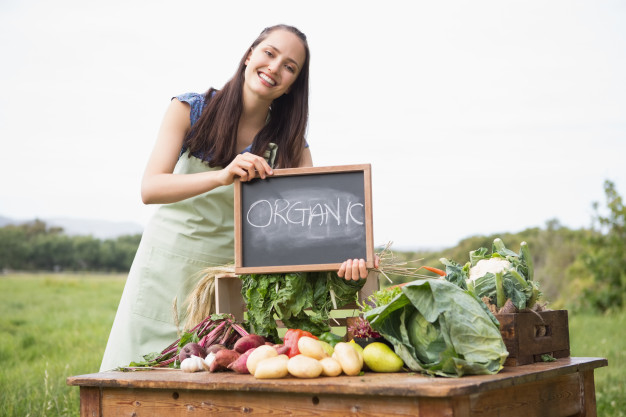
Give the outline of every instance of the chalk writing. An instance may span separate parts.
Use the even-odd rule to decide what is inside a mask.
[[[256,201],[251,204],[246,214],[247,223],[253,227],[262,228],[270,227],[274,225],[293,225],[310,228],[316,226],[348,226],[352,223],[359,225],[364,225],[364,207],[362,203],[349,200],[342,201],[338,197],[335,203],[327,202],[278,199],[271,200],[261,199]]]

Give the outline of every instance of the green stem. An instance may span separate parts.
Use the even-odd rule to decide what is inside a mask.
[[[528,271],[528,277],[529,281],[533,281],[534,271],[534,267],[531,255],[530,254],[529,248],[527,243],[526,242],[522,242],[520,246],[521,261],[522,260],[526,264]]]
[[[527,308],[532,308],[535,303],[536,303],[539,296],[539,290],[537,287],[533,286],[533,290],[531,298],[528,300],[527,304]]]
[[[511,269],[507,272],[510,272],[513,277],[519,282],[523,289],[525,289],[525,290],[529,288],[529,285],[523,277],[514,269]]]
[[[496,285],[496,304],[498,308],[502,308],[506,302],[506,298],[504,293],[503,284],[502,272],[497,272],[495,277]]]

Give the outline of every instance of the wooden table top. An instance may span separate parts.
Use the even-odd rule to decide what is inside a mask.
[[[504,388],[578,372],[584,372],[609,365],[605,358],[570,357],[551,362],[543,362],[514,367],[506,367],[496,375],[465,376],[460,378],[432,377],[412,372],[390,373],[378,373],[366,372],[360,376],[321,377],[310,379],[287,378],[266,380],[257,379],[250,375],[243,375],[232,372],[206,372],[188,373],[173,369],[128,371],[113,371],[67,377],[67,385],[74,386],[149,389],[203,390],[210,391],[228,390],[266,392],[333,394],[443,397],[465,395]]]

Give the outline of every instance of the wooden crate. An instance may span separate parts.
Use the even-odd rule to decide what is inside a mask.
[[[535,313],[531,312],[525,312],[495,315],[500,323],[500,330],[509,355],[504,366],[516,366],[529,364],[542,361],[541,356],[546,354],[556,358],[570,357],[568,318],[567,310],[552,310]]]
[[[244,320],[244,314],[246,307],[241,293],[242,283],[238,276],[234,274],[225,274],[215,276],[215,299],[216,313],[231,313],[239,323]],[[343,333],[346,329],[347,321],[347,317],[358,316],[359,310],[356,303],[350,303],[335,311],[339,311],[339,317],[330,321],[331,328],[342,328],[338,333]],[[366,283],[358,294],[358,298],[361,303],[374,292],[379,289],[379,274],[376,272],[370,272]],[[281,321],[277,321],[278,328],[285,328]]]

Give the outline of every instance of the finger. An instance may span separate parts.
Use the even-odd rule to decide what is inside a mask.
[[[251,165],[247,168],[248,178],[248,180],[255,178],[256,174],[256,172],[253,164],[249,164]]]
[[[272,169],[265,159],[260,157],[257,157],[254,162],[256,168],[258,172],[261,176],[261,178],[265,179],[267,175],[273,175],[273,171]]]
[[[351,278],[356,281],[359,280],[360,276],[359,267],[359,261],[358,259],[354,259],[352,262],[352,271]]]
[[[377,268],[378,268],[380,263],[380,259],[378,255],[375,255],[374,263],[374,267]]]
[[[344,262],[345,266],[345,272],[344,276],[345,280],[349,280],[348,281],[352,279],[352,261],[353,260],[349,259]]]
[[[234,178],[235,177],[239,177],[242,182],[243,182],[247,181],[247,177],[248,175],[247,171],[238,166],[234,166],[231,168],[231,172]]]
[[[337,273],[339,277],[343,278],[345,274],[346,270],[346,262],[344,261],[341,265]]]
[[[242,180],[245,178],[244,182],[245,181],[249,181],[255,177],[255,168],[254,163],[244,157],[239,157],[239,155],[236,161],[236,165],[241,172]]]
[[[257,172],[262,179],[265,179],[267,175],[271,175],[271,169],[265,160],[266,159],[260,158],[255,158],[253,161],[254,166]]]
[[[359,269],[359,274],[361,279],[366,279],[368,275],[368,272],[365,261],[364,259],[360,259],[358,263]]]

